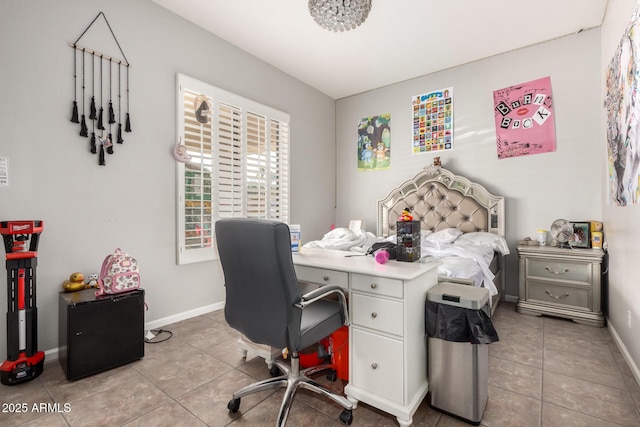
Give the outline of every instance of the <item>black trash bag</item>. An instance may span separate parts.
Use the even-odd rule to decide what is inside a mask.
[[[437,338],[453,342],[468,342],[474,344],[487,344],[500,340],[490,318],[485,311],[464,308],[427,300],[426,303],[426,332],[429,338]]]

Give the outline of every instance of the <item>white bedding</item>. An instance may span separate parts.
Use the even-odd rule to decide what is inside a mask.
[[[434,234],[428,239],[429,231],[421,231],[421,261],[425,262],[434,258],[442,262],[438,269],[438,274],[445,277],[456,278],[473,279],[474,284],[479,287],[484,286],[489,289],[491,296],[496,295],[498,292],[493,282],[494,274],[490,271],[489,266],[496,250],[504,255],[508,254],[508,248],[502,237],[493,235],[490,240],[496,239],[499,243],[483,244],[487,239],[486,235],[478,234],[476,241],[471,242],[465,239],[458,239],[446,230]],[[341,250],[365,253],[373,243],[386,240],[396,243],[396,235],[385,239],[377,237],[371,233],[360,230],[352,230],[345,228],[337,228],[327,233],[321,240],[308,242],[302,247],[308,247]],[[441,239],[440,236],[446,236],[446,240]]]

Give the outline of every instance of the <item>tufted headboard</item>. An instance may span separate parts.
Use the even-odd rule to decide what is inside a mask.
[[[480,184],[472,182],[441,167],[428,166],[424,171],[390,191],[386,197],[378,201],[378,214],[377,235],[386,237],[395,233],[397,219],[405,208],[409,209],[415,220],[420,220],[422,230],[438,231],[447,228],[457,228],[464,232],[486,231],[505,236],[504,198],[490,193]]]

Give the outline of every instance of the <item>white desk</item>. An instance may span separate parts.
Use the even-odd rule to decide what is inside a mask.
[[[349,252],[309,248],[304,248],[298,253],[294,253],[293,258],[298,280],[324,285],[329,284],[341,286],[348,293],[350,322],[349,345],[349,382],[345,389],[346,396],[355,406],[361,401],[396,416],[400,426],[410,426],[413,415],[428,392],[427,369],[427,344],[425,332],[425,302],[428,290],[437,284],[437,262],[425,263],[416,262],[410,263],[392,260],[384,264],[379,264],[370,256],[345,257]]]

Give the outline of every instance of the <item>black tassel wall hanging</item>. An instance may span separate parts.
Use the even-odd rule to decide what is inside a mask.
[[[130,65],[103,11],[99,13],[71,46],[74,50],[74,96],[72,110],[71,122],[80,124],[80,136],[89,137],[87,120],[91,120],[92,127],[89,142],[90,153],[98,155],[98,165],[106,165],[105,154],[114,154],[114,142],[121,144],[124,142],[122,132],[131,132],[131,123],[129,107],[129,69]],[[78,46],[80,40],[101,16],[104,20],[108,29],[121,54],[120,58],[110,57],[93,50]],[[113,95],[113,72],[112,68],[114,61],[118,67],[118,88],[117,117],[115,113]],[[108,105],[105,105],[103,69],[105,59],[109,61],[109,96]],[[85,66],[85,54],[91,54],[91,95],[87,98],[88,92],[86,86],[86,73],[89,68]],[[80,65],[77,60],[78,51],[82,51],[82,99],[78,100],[78,75]],[[122,66],[126,66],[126,113],[122,108]],[[99,99],[96,91],[97,68],[95,64],[96,56],[99,57],[100,65],[99,76],[100,92]],[[106,122],[109,124],[107,137],[104,133]],[[114,130],[116,141],[113,137],[112,127],[115,123],[118,127]],[[85,116],[85,110],[88,106],[89,114]],[[80,102],[82,106],[82,111],[79,107]]]
[[[109,81],[110,79],[109,86],[109,119],[108,124],[112,124],[116,123],[112,100],[112,62],[110,59],[109,66]]]
[[[118,64],[118,116],[117,139],[117,143],[121,145],[124,141],[122,137],[122,122],[121,117],[122,119],[121,96],[121,70],[122,66]]]
[[[126,72],[127,83],[126,86],[126,98],[127,108],[126,117],[125,128],[125,132],[131,132],[131,126],[129,110],[129,65],[127,65]]]
[[[103,75],[102,70],[103,70],[102,66],[103,62],[103,57],[101,54],[100,65],[100,106],[98,119],[97,128],[100,130],[105,130],[105,128],[103,124],[103,90]]]
[[[96,109],[95,98],[95,53],[92,53],[92,94],[90,108],[90,112],[89,119],[94,120],[98,119],[97,118],[96,113],[97,113]]]
[[[77,102],[77,66],[76,61],[77,55],[77,51],[78,50],[74,49],[74,99],[72,109],[72,113],[71,122],[75,123],[79,123],[78,111]]]
[[[82,97],[83,101],[82,108],[81,125],[80,136],[88,137],[88,129],[86,124],[84,107],[85,103],[84,104],[85,94],[85,52],[83,49],[82,58]]]

